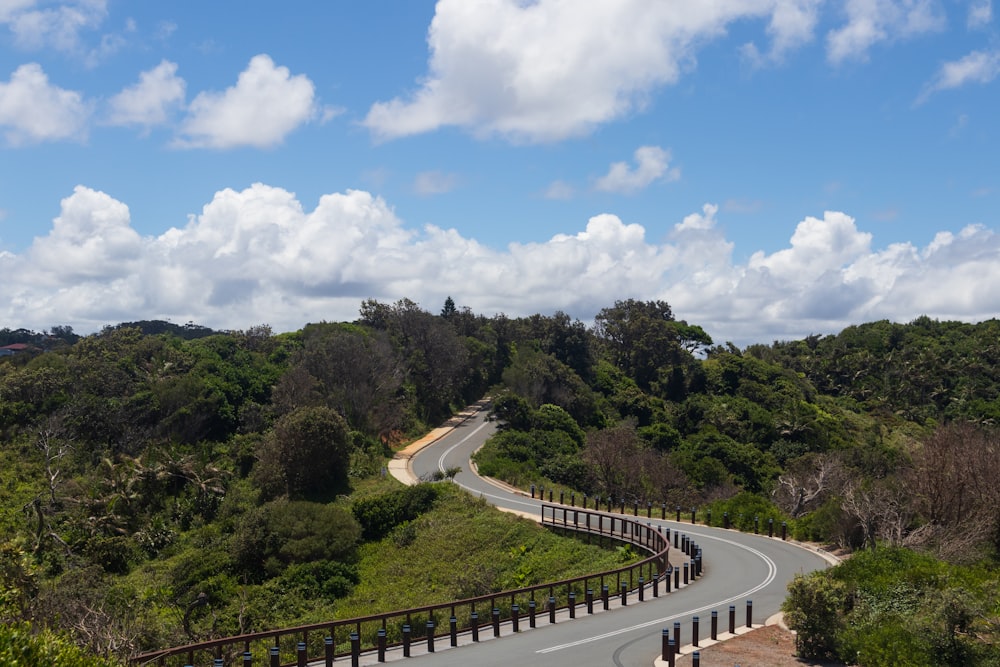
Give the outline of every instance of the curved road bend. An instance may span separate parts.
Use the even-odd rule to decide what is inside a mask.
[[[828,567],[829,563],[821,554],[775,539],[716,528],[652,519],[651,524],[667,526],[689,536],[703,549],[704,577],[693,584],[654,599],[647,591],[645,603],[634,600],[624,609],[614,600],[610,606],[614,613],[578,614],[576,620],[549,625],[546,618],[540,618],[537,629],[492,640],[492,632],[482,632],[477,647],[465,646],[407,659],[409,663],[439,667],[474,665],[542,664],[548,667],[591,665],[615,665],[621,667],[650,667],[660,653],[662,629],[681,622],[681,645],[691,644],[691,617],[699,615],[702,646],[710,634],[710,612],[718,610],[720,634],[728,630],[729,605],[735,605],[737,629],[745,624],[747,598],[753,601],[753,623],[758,624],[779,611],[788,583],[795,574]],[[469,458],[495,430],[495,423],[484,421],[485,411],[480,410],[413,455],[408,464],[410,472],[420,478],[448,468],[462,467],[454,481],[472,494],[483,497],[500,508],[538,518],[540,502],[473,474]]]

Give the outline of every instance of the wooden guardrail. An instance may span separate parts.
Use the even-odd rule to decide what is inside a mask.
[[[631,544],[649,552],[649,557],[618,569],[461,600],[366,616],[222,638],[145,653],[129,659],[132,666],[182,667],[187,665],[292,667],[323,661],[328,667],[341,658],[350,658],[355,665],[361,651],[377,651],[381,662],[387,649],[401,647],[406,657],[413,642],[426,643],[427,651],[433,651],[436,639],[448,639],[454,647],[459,633],[471,633],[474,642],[483,629],[499,635],[500,623],[509,623],[516,632],[520,623],[555,622],[556,612],[567,608],[571,618],[582,604],[592,614],[595,602],[607,609],[612,599],[627,605],[627,596],[636,592],[641,600],[646,586],[651,585],[653,596],[659,595],[659,582],[665,579],[665,593],[670,591],[672,573],[675,587],[679,584],[680,569],[669,565],[670,532],[633,518],[611,515],[593,510],[545,504],[541,505],[541,523],[550,528],[588,534],[588,539],[611,540]],[[675,546],[683,545],[684,553],[693,556],[694,544],[674,534]],[[701,574],[700,553],[691,562],[691,578]],[[684,564],[684,583],[688,583],[688,563]]]

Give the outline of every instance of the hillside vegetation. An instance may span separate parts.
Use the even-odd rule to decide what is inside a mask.
[[[594,553],[470,502],[445,483],[403,489],[382,476],[392,449],[437,424],[458,407],[489,393],[501,430],[478,455],[479,470],[517,484],[628,503],[708,508],[747,528],[754,517],[786,522],[792,535],[892,559],[904,582],[880,585],[877,605],[867,587],[883,565],[845,567],[798,581],[787,604],[803,628],[822,611],[838,630],[799,647],[803,652],[886,666],[900,653],[867,651],[869,637],[919,629],[923,641],[952,647],[944,664],[992,660],[1000,619],[995,595],[1000,533],[996,419],[1000,411],[1000,323],[967,324],[919,319],[907,324],[879,322],[853,326],[837,335],[751,346],[716,345],[699,326],[676,320],[666,302],[620,301],[600,312],[592,328],[561,313],[520,318],[478,316],[448,300],[438,314],[410,302],[363,301],[356,322],[308,324],[300,331],[276,334],[265,325],[230,333],[160,322],[132,322],[79,338],[66,326],[44,333],[2,330],[0,338],[31,345],[0,363],[0,616],[5,622],[57,629],[93,655],[120,659],[138,651],[214,637],[416,604],[401,588],[447,599],[568,575],[567,563],[615,564],[618,553]],[[951,615],[929,614],[944,595]]]

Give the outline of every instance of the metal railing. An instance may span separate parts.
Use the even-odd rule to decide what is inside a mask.
[[[499,637],[500,623],[509,623],[515,632],[524,621],[534,628],[538,622],[555,623],[557,611],[568,610],[572,619],[580,605],[585,605],[586,613],[592,613],[595,602],[608,609],[612,599],[625,606],[629,595],[637,592],[641,601],[646,586],[651,584],[654,597],[659,594],[658,582],[666,576],[666,591],[670,589],[668,553],[670,548],[670,532],[633,518],[610,515],[593,510],[545,504],[541,507],[541,523],[550,528],[588,534],[588,539],[609,540],[627,543],[647,551],[651,556],[617,569],[460,600],[373,615],[215,639],[141,654],[130,659],[130,665],[169,667],[204,664],[208,665],[290,667],[323,661],[328,667],[339,658],[351,658],[356,665],[358,653],[376,651],[383,662],[386,649],[402,647],[405,657],[415,642],[424,642],[428,651],[433,651],[436,640],[445,638],[455,647],[459,633],[471,633],[474,642],[483,629]],[[685,584],[688,575],[685,563]]]

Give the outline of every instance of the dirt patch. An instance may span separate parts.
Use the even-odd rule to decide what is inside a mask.
[[[794,634],[777,625],[770,625],[700,650],[700,667],[801,667],[805,666],[842,667],[842,663],[825,663],[803,660],[795,657],[795,641]],[[676,660],[677,667],[692,665],[692,655],[686,655]]]

